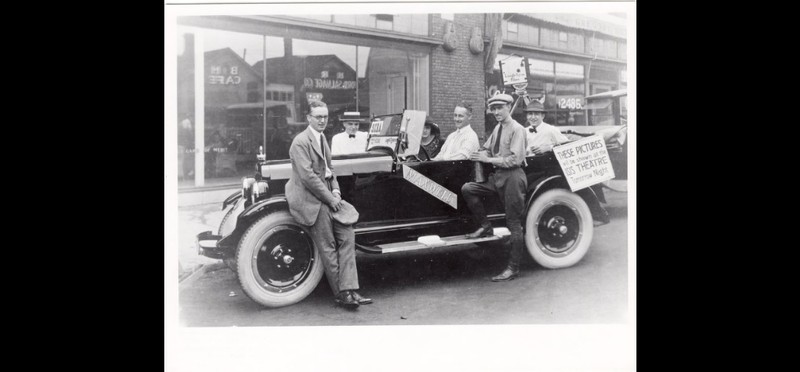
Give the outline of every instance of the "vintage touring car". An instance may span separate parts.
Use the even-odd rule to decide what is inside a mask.
[[[487,211],[494,226],[494,236],[471,239],[464,237],[476,228],[460,191],[463,184],[474,179],[476,167],[474,161],[431,161],[424,152],[418,157],[425,112],[408,110],[403,113],[373,118],[367,152],[333,156],[332,163],[343,197],[358,210],[360,217],[354,227],[357,251],[361,254],[389,254],[395,252],[438,249],[442,247],[506,240],[509,235],[501,202],[496,198],[487,200]],[[324,271],[307,228],[297,223],[289,213],[284,188],[292,172],[290,160],[266,161],[261,155],[255,176],[243,179],[243,188],[223,201],[223,209],[229,208],[217,232],[207,231],[197,235],[198,254],[224,260],[236,272],[243,290],[254,301],[266,307],[286,306],[300,301],[310,294],[320,281]],[[527,250],[537,263],[546,268],[564,268],[574,265],[583,258],[591,244],[595,220],[607,222],[608,217],[594,186],[572,192],[552,151],[540,155],[528,156],[525,168],[528,184],[524,222],[524,237]],[[492,171],[487,163],[484,172]]]

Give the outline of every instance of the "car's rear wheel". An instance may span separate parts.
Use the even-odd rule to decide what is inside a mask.
[[[593,230],[593,222],[591,213],[588,206],[582,198],[574,193],[564,189],[552,189],[541,194],[531,205],[528,211],[526,219],[525,243],[533,259],[542,266],[548,268],[563,268],[571,266],[580,261],[587,252],[592,240]]]
[[[240,241],[237,252],[238,277],[243,290],[254,301],[266,307],[278,307],[290,305],[299,302],[310,294],[318,284],[323,274],[323,268],[310,235],[304,226],[297,224],[288,211],[279,211],[263,217],[248,228]]]

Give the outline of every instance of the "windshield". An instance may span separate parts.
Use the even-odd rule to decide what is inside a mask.
[[[596,126],[606,126],[625,125],[627,121],[627,95],[622,96],[588,99],[585,107],[589,112],[589,125]]]
[[[379,116],[374,117],[370,126],[368,150],[378,146],[385,146],[391,148],[401,156],[414,155],[418,153],[426,116],[426,111],[405,110],[403,114],[395,114]],[[398,151],[398,140],[400,143],[400,148]]]

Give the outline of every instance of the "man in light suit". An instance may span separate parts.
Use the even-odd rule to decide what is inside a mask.
[[[295,137],[289,149],[293,173],[286,186],[286,195],[291,215],[302,225],[309,226],[311,235],[324,267],[330,286],[334,293],[336,303],[347,308],[356,308],[361,304],[373,303],[371,299],[363,297],[355,291],[359,289],[355,256],[355,241],[353,227],[341,224],[333,218],[331,213],[341,209],[341,193],[331,163],[331,152],[323,134],[328,118],[328,110],[326,104],[320,101],[312,101],[309,106],[311,111],[307,114],[308,128]]]

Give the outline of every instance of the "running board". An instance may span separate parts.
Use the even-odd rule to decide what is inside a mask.
[[[499,240],[510,235],[510,231],[506,227],[493,228],[494,235],[486,237],[470,239],[465,237],[465,235],[458,235],[440,238],[438,235],[431,235],[419,237],[416,241],[410,241],[377,245],[376,247],[380,249],[380,253],[390,253],[435,248],[445,246],[452,246],[476,243]]]

